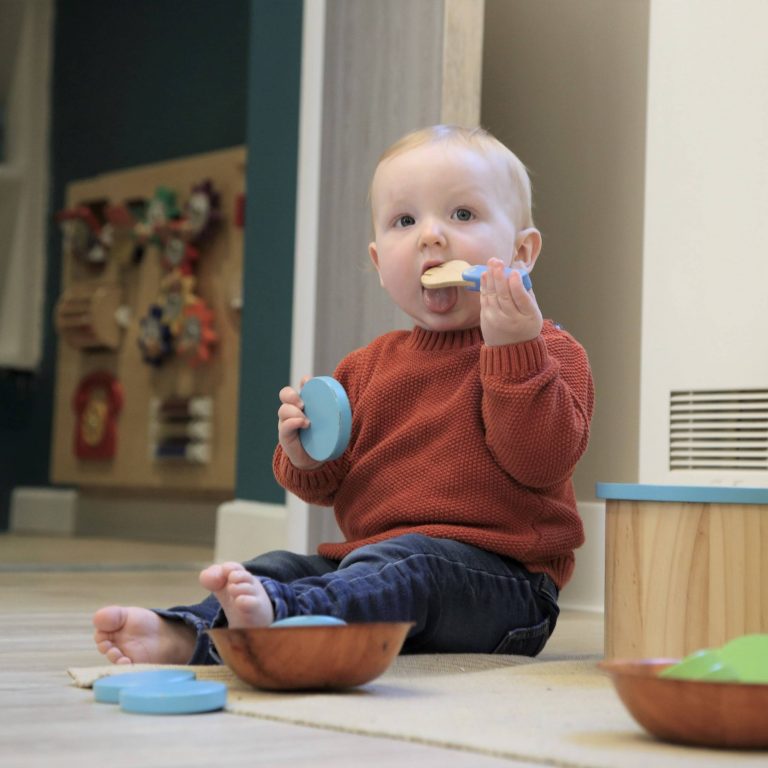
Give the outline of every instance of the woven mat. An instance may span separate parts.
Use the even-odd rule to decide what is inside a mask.
[[[699,768],[703,766],[767,766],[767,753],[699,749],[663,744],[646,735],[632,720],[615,694],[609,679],[596,669],[596,659],[537,661],[521,657],[474,655],[399,656],[386,673],[368,685],[344,693],[280,693],[256,691],[238,680],[226,667],[193,667],[199,679],[222,680],[230,687],[227,708],[232,713],[321,728],[403,740],[567,768],[646,768],[650,765],[674,768]],[[103,675],[157,668],[150,665],[74,668],[67,670],[77,686],[89,687]]]

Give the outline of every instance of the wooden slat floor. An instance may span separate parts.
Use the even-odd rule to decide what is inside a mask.
[[[421,768],[482,768],[501,765],[515,768],[527,764],[405,742],[361,736],[218,713],[193,716],[153,717],[126,714],[111,706],[94,703],[90,692],[74,688],[65,672],[67,667],[103,664],[91,640],[90,615],[97,607],[112,602],[150,606],[164,606],[198,600],[197,569],[210,560],[211,551],[200,547],[175,547],[135,542],[53,538],[0,534],[0,765],[9,768],[33,766],[124,767],[192,768],[220,763],[229,766],[312,766],[316,768],[364,765],[368,768],[417,765]],[[602,652],[602,616],[565,612],[545,655]]]

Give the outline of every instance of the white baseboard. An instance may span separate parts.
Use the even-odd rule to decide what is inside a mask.
[[[129,497],[68,489],[41,487],[17,487],[12,491],[9,530],[13,533],[32,533],[47,535],[83,536],[145,540],[211,546],[213,542],[217,503],[212,501],[173,500],[148,496]]]
[[[604,612],[605,581],[605,502],[578,502],[578,509],[584,524],[586,540],[584,545],[576,551],[576,564],[573,577],[561,592],[559,603],[562,608],[599,612]]]
[[[78,495],[77,490],[39,487],[17,487],[12,491],[10,515],[10,532],[19,533],[35,533],[51,535],[74,535],[77,519]]]
[[[241,562],[268,551],[290,548],[288,544],[289,531],[287,506],[239,500],[235,500],[219,505],[217,513],[214,562],[232,561]]]
[[[129,494],[122,495],[90,489],[79,494],[76,534],[94,537],[131,539],[205,546],[213,546],[218,501],[209,500],[166,498],[151,494],[134,496]]]

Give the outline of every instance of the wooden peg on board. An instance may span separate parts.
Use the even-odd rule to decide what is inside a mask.
[[[122,291],[119,285],[96,283],[78,283],[71,286],[61,297],[56,305],[55,324],[60,336],[72,347],[78,349],[118,349],[121,339],[121,328],[117,318],[117,314],[122,302]]]

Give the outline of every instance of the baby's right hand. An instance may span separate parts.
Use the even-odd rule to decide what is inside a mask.
[[[312,470],[321,467],[322,463],[311,458],[304,449],[299,436],[300,430],[309,427],[309,422],[304,412],[304,405],[299,394],[294,388],[286,386],[278,393],[281,404],[278,410],[278,435],[280,445],[294,467],[301,470]],[[311,377],[307,376],[302,379],[302,386]]]

